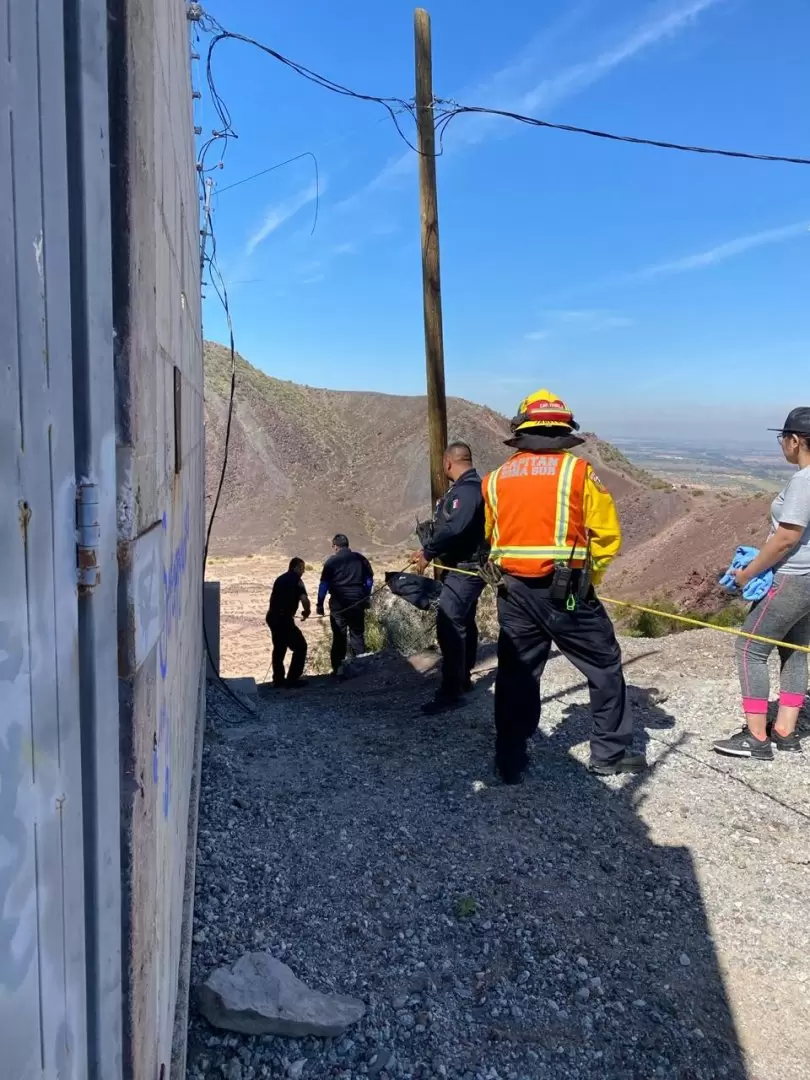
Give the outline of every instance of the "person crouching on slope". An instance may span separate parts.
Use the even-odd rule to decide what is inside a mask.
[[[505,443],[517,451],[505,464],[487,475],[482,482],[486,516],[486,536],[491,546],[490,560],[504,573],[498,592],[499,632],[495,689],[496,769],[505,784],[521,783],[528,763],[527,744],[538,728],[541,706],[539,683],[553,642],[588,680],[593,721],[589,770],[600,775],[642,771],[646,766],[645,756],[632,753],[633,721],[628,704],[620,649],[611,620],[593,590],[620,549],[621,533],[614,501],[586,461],[569,452],[583,442],[570,409],[554,394],[543,388],[523,400],[512,423],[513,436]]]
[[[735,574],[737,585],[742,590],[756,575],[774,570],[773,586],[767,595],[753,606],[742,630],[748,633],[806,647],[810,644],[810,407],[798,407],[790,413],[777,437],[786,460],[799,469],[772,503],[770,536],[760,553],[749,565]],[[770,687],[767,659],[775,646],[747,638],[738,638],[736,651],[746,724],[742,731],[714,744],[714,750],[722,754],[764,760],[773,759],[773,749],[796,752],[803,750],[797,732],[798,717],[808,691],[808,653],[793,649],[779,648],[781,664],[779,708],[773,727],[767,721]]]

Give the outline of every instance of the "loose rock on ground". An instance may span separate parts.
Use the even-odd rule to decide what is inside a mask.
[[[308,987],[296,977],[289,967],[265,952],[254,952],[243,955],[231,968],[217,968],[199,988],[197,995],[200,1012],[213,1026],[252,1035],[276,1035],[295,1038],[307,1036],[332,1037],[342,1035],[363,1017],[365,1010],[364,1002],[345,996],[323,994]]]

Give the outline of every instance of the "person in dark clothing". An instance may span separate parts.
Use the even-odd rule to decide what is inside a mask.
[[[305,665],[307,653],[307,642],[302,632],[295,624],[295,617],[300,604],[302,611],[302,622],[310,616],[311,606],[302,578],[305,571],[305,562],[299,558],[293,558],[290,563],[288,571],[277,578],[272,588],[266,620],[272,639],[272,661],[273,685],[277,687],[297,688],[304,685],[301,678]],[[289,670],[285,675],[284,663],[288,649],[292,654]]]
[[[332,540],[333,553],[324,564],[319,587],[316,611],[319,616],[325,616],[324,606],[327,594],[330,598],[330,622],[332,634],[331,663],[333,674],[337,675],[350,649],[354,657],[366,652],[364,636],[366,612],[369,606],[369,598],[373,588],[373,573],[370,563],[361,553],[352,551],[347,536],[338,533]]]
[[[450,569],[441,572],[442,588],[437,609],[437,639],[442,655],[442,681],[434,699],[421,708],[427,716],[460,707],[464,693],[472,689],[471,672],[476,662],[478,643],[476,616],[478,601],[485,585],[482,578],[465,573],[453,572],[454,568],[471,572],[480,567],[486,552],[485,535],[485,514],[480,475],[473,466],[471,448],[464,442],[454,442],[447,447],[444,456],[444,470],[451,482],[449,490],[436,507],[432,536],[422,550],[413,559],[418,570],[423,571],[434,559]]]

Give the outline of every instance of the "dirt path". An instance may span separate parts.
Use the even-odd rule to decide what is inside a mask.
[[[192,1019],[188,1076],[251,1080],[262,1076],[352,1077],[548,1078],[805,1080],[810,1052],[806,1005],[810,981],[809,755],[758,766],[715,758],[706,745],[738,722],[729,644],[715,635],[689,634],[664,641],[626,643],[627,671],[652,769],[645,777],[598,781],[585,772],[588,709],[580,678],[563,660],[553,659],[544,682],[544,715],[530,778],[521,789],[502,788],[491,779],[491,671],[484,665],[466,709],[429,723],[418,715],[418,703],[432,691],[432,679],[397,657],[335,690],[320,686],[261,699],[259,718],[247,722],[219,698],[213,699],[202,792],[194,965],[195,978],[255,947],[269,948],[313,986],[364,997],[367,1017],[343,1039],[326,1041],[230,1037]]]

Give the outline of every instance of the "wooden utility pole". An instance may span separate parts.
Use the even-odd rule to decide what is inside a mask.
[[[414,16],[416,87],[416,113],[419,159],[423,293],[431,486],[433,504],[446,493],[447,484],[443,469],[443,454],[447,441],[447,417],[445,388],[437,195],[430,17],[427,11],[417,7]]]

